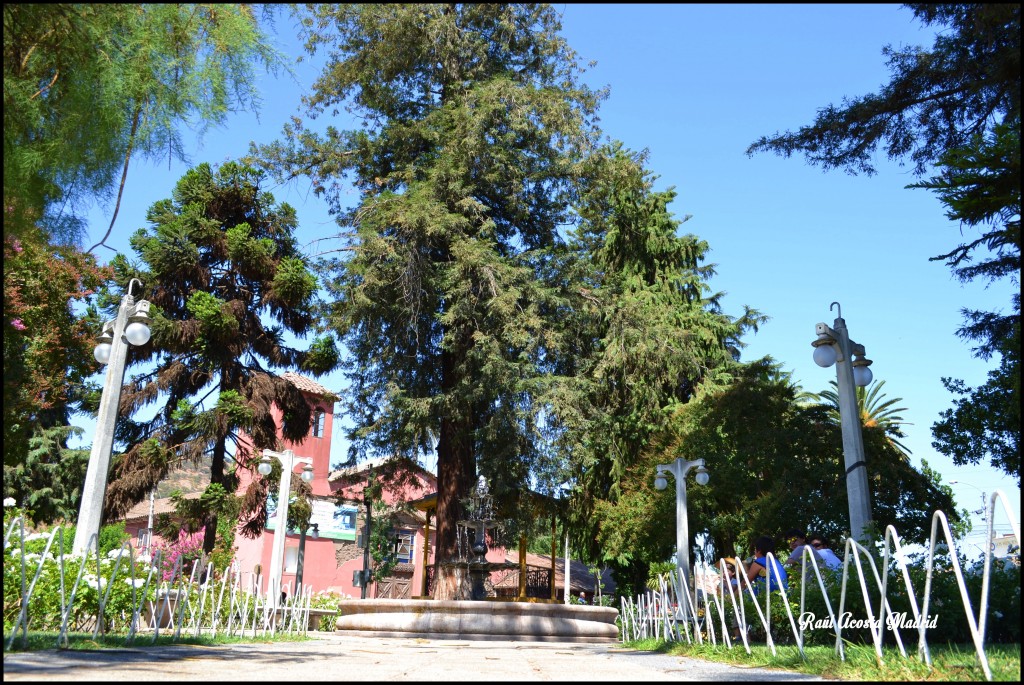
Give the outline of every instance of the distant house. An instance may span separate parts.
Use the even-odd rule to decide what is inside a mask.
[[[1014,557],[1019,561],[1020,551],[1019,544],[1017,538],[1012,534],[1005,534],[994,537],[992,541],[992,545],[993,555],[997,557]]]

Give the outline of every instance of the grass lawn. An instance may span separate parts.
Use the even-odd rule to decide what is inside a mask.
[[[869,645],[846,645],[845,660],[840,660],[831,646],[807,646],[804,650],[806,660],[802,659],[797,647],[790,645],[776,645],[776,655],[766,646],[752,645],[749,656],[741,646],[728,649],[722,645],[692,644],[648,639],[625,643],[628,647],[737,665],[772,667],[844,680],[909,681],[986,681],[985,675],[976,657],[973,645],[929,645],[932,661],[932,669],[916,656],[916,645],[907,645],[907,659],[895,647],[883,648],[883,663],[878,665],[874,649]],[[1020,681],[1020,644],[987,646],[986,652],[993,678],[997,681]]]
[[[79,650],[142,648],[153,646],[196,645],[208,646],[228,644],[286,642],[294,642],[312,639],[310,636],[279,633],[273,636],[249,635],[243,636],[211,635],[187,636],[183,635],[175,639],[172,631],[162,631],[155,641],[150,633],[138,633],[130,644],[126,642],[126,636],[114,634],[97,636],[94,640],[91,633],[68,633],[68,649]],[[20,633],[9,650],[6,646],[9,635],[4,638],[4,652],[38,651],[57,648],[57,632],[29,631],[23,645]]]

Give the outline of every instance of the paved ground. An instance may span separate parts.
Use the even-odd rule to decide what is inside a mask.
[[[182,646],[90,651],[51,651],[4,654],[3,681],[279,681],[299,683],[307,681],[671,681],[711,680],[728,681],[807,681],[821,678],[779,670],[734,667],[706,661],[623,649],[615,644],[600,644],[443,640],[367,637],[335,634],[316,635],[316,640],[294,643],[286,642],[208,647]]]

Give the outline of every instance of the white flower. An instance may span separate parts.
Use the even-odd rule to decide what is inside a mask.
[[[83,580],[91,587],[98,590],[102,590],[106,582],[104,578],[98,578],[92,574],[87,574],[83,576]]]
[[[16,507],[16,502],[13,497],[8,497],[3,499],[3,507],[5,508]]]

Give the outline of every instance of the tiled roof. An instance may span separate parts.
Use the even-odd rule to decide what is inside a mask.
[[[393,460],[403,462],[407,468],[411,468],[436,480],[436,475],[409,459],[395,455],[372,458],[355,465],[333,470],[329,473],[328,481],[333,482],[348,476],[361,473],[372,468],[377,469],[386,463]]]
[[[327,389],[322,385],[311,379],[293,372],[285,372],[280,377],[289,381],[299,389],[306,392],[320,396],[331,397],[337,397],[337,394]]]
[[[150,502],[148,497],[130,509],[125,515],[122,520],[128,521],[138,519],[148,519]],[[174,512],[174,506],[170,497],[156,499],[154,503],[154,516]],[[184,499],[195,499],[201,496],[203,492],[183,493]]]

